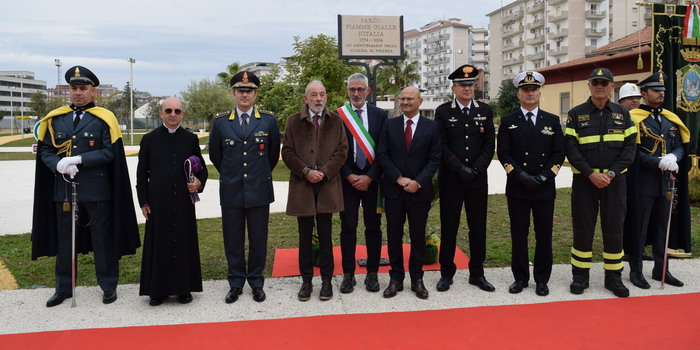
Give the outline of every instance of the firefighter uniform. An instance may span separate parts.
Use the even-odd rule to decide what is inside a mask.
[[[619,104],[608,101],[603,108],[598,108],[589,97],[586,102],[571,109],[568,114],[565,138],[567,156],[574,174],[572,186],[572,222],[574,239],[571,258],[574,280],[572,292],[579,295],[588,285],[588,273],[592,263],[592,244],[599,207],[604,248],[603,254],[606,277],[606,288],[609,277],[619,280],[623,266],[622,260],[623,252],[622,242],[624,217],[626,213],[626,176],[616,176],[625,172],[634,159],[636,148],[636,129],[627,110]],[[599,189],[587,178],[595,171],[612,177],[610,184],[605,188]],[[599,75],[601,79],[612,81],[612,72],[603,68],[596,68],[592,74],[591,80],[599,78],[595,74]],[[583,287],[578,292],[574,291],[574,285],[578,280]]]

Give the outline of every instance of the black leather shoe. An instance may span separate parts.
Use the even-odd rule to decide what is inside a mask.
[[[664,283],[667,284],[678,287],[683,287],[684,283],[673,276],[667,271],[665,276]],[[654,280],[661,281],[661,273],[659,272],[657,273],[652,273],[652,279]]]
[[[539,296],[547,296],[549,293],[549,291],[548,287],[546,283],[537,282],[536,285],[536,294]]]
[[[225,298],[225,302],[228,304],[232,303],[238,300],[238,296],[242,294],[242,288],[235,287],[231,287]]]
[[[429,293],[427,289],[425,287],[422,279],[417,279],[419,280],[412,281],[411,284],[411,291],[415,292],[416,296],[421,299],[426,299],[429,297]]]
[[[183,304],[187,304],[193,301],[193,298],[190,292],[186,294],[177,296],[179,297],[178,298],[179,303]]]
[[[73,297],[71,293],[56,293],[47,301],[46,306],[49,307],[53,307],[61,304],[65,299]]]
[[[510,285],[509,289],[509,293],[513,294],[517,294],[521,292],[522,292],[523,289],[528,287],[528,282],[524,281],[515,281],[514,283]]]
[[[573,279],[573,281],[570,286],[570,290],[572,294],[576,294],[578,295],[583,294],[584,290],[588,288],[589,287],[589,283],[588,278],[586,278],[575,276]]]
[[[110,304],[117,300],[117,295],[116,291],[105,291],[103,295],[103,299],[102,300],[104,304]]]
[[[377,292],[380,290],[380,286],[378,280],[377,273],[375,272],[371,272],[366,275],[365,281],[364,283],[366,287],[366,290],[372,292]]]
[[[252,292],[254,301],[258,302],[262,302],[266,299],[266,295],[262,287],[254,287],[253,289],[252,287]]]
[[[630,280],[633,285],[639,288],[644,289],[650,289],[651,286],[648,283],[641,272],[630,272]]]
[[[355,274],[347,273],[345,274],[344,275],[343,280],[340,287],[340,292],[343,293],[349,293],[353,292],[356,281],[354,275]]]
[[[403,283],[402,281],[391,279],[389,285],[382,294],[386,298],[390,298],[396,296],[397,292],[402,291],[403,291]]]
[[[615,296],[620,297],[629,297],[629,290],[624,285],[621,280],[620,276],[605,276],[605,288],[611,291]]]
[[[298,300],[301,301],[306,301],[310,300],[310,296],[313,289],[311,282],[303,282],[301,287],[298,293]]]
[[[320,292],[319,299],[323,301],[330,300],[333,298],[333,292],[331,282],[330,280],[323,280],[322,283]]]
[[[149,304],[151,306],[157,306],[162,304],[165,298],[166,297],[150,297]]]
[[[453,279],[451,278],[441,277],[436,286],[437,291],[441,292],[449,290],[451,285],[453,284]]]
[[[644,251],[641,252],[641,257],[643,261],[652,261],[654,260],[653,257],[648,254]]]
[[[484,291],[491,292],[495,291],[495,287],[490,283],[486,280],[484,276],[480,276],[474,277],[470,276],[469,279],[469,284],[475,285],[479,287],[480,289]]]

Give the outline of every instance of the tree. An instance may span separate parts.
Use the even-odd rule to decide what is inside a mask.
[[[287,82],[282,75],[279,66],[273,66],[269,73],[260,77],[261,85],[258,89],[258,96],[256,102],[257,107],[270,112],[277,117],[279,126],[283,130],[287,116],[295,113],[290,111],[291,114],[285,114],[286,108],[290,105],[297,105],[291,101],[295,97],[294,93],[295,87]]]
[[[148,128],[150,123],[149,124],[149,120],[153,120],[154,121],[153,126],[154,129],[157,124],[156,121],[160,118],[160,114],[161,104],[159,100],[160,99],[152,99],[148,104],[146,111],[146,128]]]
[[[118,93],[117,92],[118,96],[109,96],[112,97],[116,97],[107,102],[107,108],[114,113],[118,120],[120,124],[125,125],[128,121],[131,115],[132,108],[136,110],[136,105],[131,103],[131,90],[130,83],[126,82],[125,86],[123,91]],[[131,104],[131,108],[129,107]]]
[[[233,109],[233,101],[230,93],[230,89],[217,82],[207,79],[203,79],[199,81],[192,81],[185,90],[180,92],[184,104],[187,111],[185,116],[185,120],[200,121],[205,121],[210,125],[212,117],[217,113]]]
[[[64,105],[63,99],[48,99],[46,95],[40,91],[35,91],[31,96],[31,102],[28,103],[28,106],[32,113],[40,118],[46,115],[52,110],[60,107]]]
[[[496,99],[496,107],[495,114],[501,116],[511,112],[519,107],[520,105],[519,101],[516,95],[518,89],[514,87],[511,80],[506,79],[501,82],[499,89],[498,95]]]
[[[404,52],[403,58],[397,61],[396,65],[386,66],[381,67],[377,73],[377,95],[389,95],[398,96],[402,89],[420,80],[419,66],[417,61],[407,61],[408,53]],[[394,110],[391,114],[393,116],[401,114],[397,98],[394,99]],[[383,62],[390,62],[384,59]]]
[[[240,69],[240,64],[237,62],[232,62],[234,63],[230,64],[226,67],[226,71],[218,73],[217,75],[217,79],[218,79],[220,83],[227,87],[230,86],[230,81],[234,75],[238,73]]]

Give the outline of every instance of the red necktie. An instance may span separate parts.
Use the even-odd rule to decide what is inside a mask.
[[[314,127],[318,130],[320,126],[319,121],[320,116],[318,115],[314,115],[313,117],[313,121]]]
[[[412,139],[412,130],[411,126],[413,123],[413,121],[409,119],[406,123],[405,133],[406,149],[409,150]]]

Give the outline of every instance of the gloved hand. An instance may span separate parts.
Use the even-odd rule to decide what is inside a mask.
[[[63,158],[68,164],[77,165],[82,163],[82,158],[79,154],[78,156],[67,157]]]
[[[539,188],[542,185],[543,181],[540,177],[533,176],[524,171],[522,171],[518,176],[517,181],[525,186],[528,191],[533,191],[533,192]]]
[[[679,167],[677,162],[674,162],[669,166],[668,171],[669,171],[677,173],[679,171]]]
[[[661,158],[658,166],[662,171],[666,171],[671,169],[670,168],[674,163],[676,168],[678,167],[677,164],[677,159],[675,155],[671,153],[662,156]]]
[[[67,166],[65,175],[66,174],[68,174],[69,175],[72,180],[79,171],[76,165],[72,164],[71,164]]]
[[[57,163],[56,170],[56,171],[62,174],[66,174],[66,170],[69,164],[68,163],[67,158],[63,158]]]
[[[463,165],[459,170],[459,174],[463,181],[468,182],[466,181],[470,181],[473,179],[478,175],[478,171],[474,168],[466,166]]]

